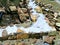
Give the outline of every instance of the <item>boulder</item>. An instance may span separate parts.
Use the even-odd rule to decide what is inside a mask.
[[[58,15],[58,13],[55,12],[54,15],[55,19]]]
[[[27,20],[27,19],[24,14],[20,14],[19,16],[21,21],[24,22]]]
[[[18,14],[23,14],[24,13],[20,7],[18,7],[17,6]]]
[[[5,7],[0,7],[0,12],[3,11],[1,12],[5,12]]]
[[[47,35],[44,39],[44,41],[48,43],[52,43],[53,38],[48,36]]]
[[[22,10],[25,14],[27,11],[27,9],[26,8],[22,8]]]
[[[27,13],[23,15],[28,19],[29,19],[29,14]]]
[[[37,15],[31,15],[31,18],[33,22],[36,22],[37,18]]]
[[[52,5],[50,4],[46,4],[45,7],[51,9],[52,7]]]
[[[42,13],[42,9],[38,6],[34,9],[39,13]]]
[[[24,31],[20,29],[17,29],[17,33],[19,33],[23,32],[24,34]]]
[[[56,26],[60,27],[60,23],[56,23]]]
[[[16,6],[9,6],[9,9],[12,11],[16,11],[16,9],[17,11]]]

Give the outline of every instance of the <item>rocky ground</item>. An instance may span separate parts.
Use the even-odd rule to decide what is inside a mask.
[[[59,12],[53,9],[54,8],[55,8],[53,5],[49,4],[44,4],[47,2],[43,3],[42,4],[43,1],[39,3],[37,3],[37,6],[38,4],[41,9],[39,10],[43,10],[41,12],[37,11],[37,12],[42,13],[44,14],[46,18],[45,18],[48,24],[58,31],[58,33],[59,33],[60,27],[60,16]],[[9,24],[10,25],[19,24],[25,27],[27,27],[31,25],[35,20],[32,18],[33,20],[31,22],[31,18],[30,20],[28,13],[27,15],[26,10],[28,9],[24,8],[23,9],[18,7],[18,14],[20,14],[19,16],[21,16],[19,18],[21,19],[22,23],[18,21],[20,20],[17,19],[18,16],[16,16],[17,14],[15,16],[14,14],[14,19],[10,17],[12,16],[10,15],[5,15],[7,16],[4,15],[2,19],[3,19],[3,22],[0,23],[1,26],[3,24],[5,26]],[[11,45],[9,44],[14,45],[44,45],[44,44],[44,40],[40,39],[23,39],[25,40],[22,39],[20,40],[14,40],[10,41],[12,40],[8,40],[1,42],[0,43],[0,44],[7,45]],[[59,41],[60,43],[60,34],[59,34],[56,33],[56,39],[54,40],[55,44],[56,45],[60,45]],[[26,23],[26,22],[28,22],[27,26]],[[51,2],[51,3],[56,4],[52,2]],[[56,6],[58,4],[54,5]],[[45,45],[49,45],[47,44],[45,44]],[[30,9],[31,9],[31,8],[30,7]],[[19,11],[20,10],[22,11]],[[23,17],[23,18],[22,19],[22,17]],[[12,24],[12,22],[13,22],[13,23]],[[53,33],[54,33],[54,32],[53,31]],[[12,44],[12,42],[13,42],[13,43]]]
[[[12,40],[0,41],[0,45],[60,45],[59,41],[60,43],[60,40],[54,40],[54,44],[52,44],[44,43],[44,40],[40,39],[20,39],[18,40]]]
[[[0,43],[0,44],[5,45],[47,45],[49,44],[45,44],[43,40],[39,39],[22,39],[20,40],[9,40],[1,42]]]

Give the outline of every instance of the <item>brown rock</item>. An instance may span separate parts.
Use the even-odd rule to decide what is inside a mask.
[[[53,37],[46,36],[45,41],[49,43],[52,43]]]
[[[18,14],[23,14],[24,13],[20,7],[18,7],[17,6]]]
[[[37,12],[42,13],[42,10],[38,5],[35,9]]]
[[[20,20],[24,22],[25,21],[27,20],[26,16],[28,15],[22,14],[18,15],[20,16]]]
[[[17,34],[17,39],[24,39],[28,38],[28,34],[26,33],[19,33],[21,34]]]
[[[0,7],[0,11],[5,12],[5,7]]]
[[[37,16],[35,15],[31,15],[31,18],[33,22],[36,22],[37,18]]]
[[[17,29],[17,33],[24,32],[23,30],[19,29]]]
[[[27,9],[26,8],[22,8],[22,10],[25,14],[27,11]]]
[[[8,35],[7,31],[5,30],[3,30],[2,35],[2,37],[4,37]]]

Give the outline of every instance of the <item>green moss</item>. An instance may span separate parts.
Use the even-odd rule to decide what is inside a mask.
[[[3,6],[7,6],[8,0],[4,0],[0,0],[0,6],[2,3]],[[15,5],[19,5],[17,4],[22,0],[9,0],[11,2],[15,4]]]
[[[0,2],[4,7],[6,5],[7,1],[8,0],[0,0]]]
[[[60,4],[57,3],[57,2],[49,0],[39,0],[42,2],[46,4],[52,4],[53,8],[57,11],[60,11]]]
[[[59,33],[57,31],[53,31],[49,33],[47,34],[49,35],[57,35]]]

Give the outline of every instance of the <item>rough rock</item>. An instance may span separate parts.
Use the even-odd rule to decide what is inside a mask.
[[[36,12],[41,13],[42,13],[42,9],[38,6],[35,8]]]
[[[16,9],[17,11],[16,6],[9,6],[10,10],[12,11],[16,11]]]

